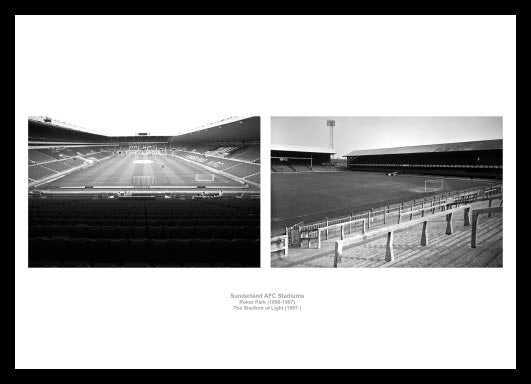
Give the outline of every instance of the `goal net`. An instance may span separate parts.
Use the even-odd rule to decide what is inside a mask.
[[[133,176],[133,184],[134,188],[150,188],[153,184],[154,186],[154,176]]]
[[[201,182],[210,181],[214,181],[215,175],[213,174],[196,174],[195,177],[195,181]]]
[[[431,192],[440,191],[444,189],[444,180],[442,179],[433,179],[429,180],[425,180],[425,186],[424,191],[427,192]]]

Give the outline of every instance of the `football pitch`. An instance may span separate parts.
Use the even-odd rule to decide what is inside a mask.
[[[152,187],[193,187],[199,185],[218,187],[242,187],[239,182],[219,174],[214,174],[202,167],[168,155],[154,155],[150,156],[136,155],[128,155],[126,156],[115,156],[97,163],[87,168],[76,171],[61,178],[50,182],[44,187],[49,189],[62,188],[78,188],[87,186],[100,188],[105,187],[111,188],[130,187],[135,186],[134,177],[139,176],[150,177]],[[196,181],[198,174],[201,181]]]
[[[387,205],[394,204],[454,190],[500,184],[500,180],[491,180],[450,177],[442,177],[431,175],[405,175],[387,176],[382,173],[376,173],[349,171],[342,172],[318,173],[271,173],[271,207],[272,229],[277,229],[303,222],[308,223],[341,216]],[[442,191],[424,193],[425,180],[439,180],[444,179]]]

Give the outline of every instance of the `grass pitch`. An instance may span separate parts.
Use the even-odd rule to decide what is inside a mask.
[[[272,229],[277,229],[296,224],[300,222],[308,223],[341,216],[387,205],[420,198],[445,192],[477,186],[479,187],[494,184],[500,184],[499,180],[472,179],[452,177],[439,177],[432,175],[409,175],[401,174],[394,176],[388,176],[384,173],[347,171],[343,172],[319,173],[271,173],[271,207]],[[441,191],[424,193],[424,181],[434,179],[444,179],[444,189]]]
[[[164,155],[143,156],[137,155],[130,155],[126,156],[115,156],[97,163],[87,168],[77,171],[51,182],[43,187],[48,188],[67,188],[87,186],[110,187],[132,186],[134,176],[153,176],[153,186],[157,187],[168,186],[172,187],[204,185],[209,186],[242,186],[238,182],[222,175],[216,174],[212,181],[196,181],[196,174],[204,175],[212,173],[200,166],[193,164],[172,156]]]

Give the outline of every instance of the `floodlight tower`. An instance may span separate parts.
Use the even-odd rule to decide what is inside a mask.
[[[329,128],[330,135],[329,138],[329,148],[332,149],[333,149],[333,129],[335,125],[335,120],[327,120],[327,125]]]

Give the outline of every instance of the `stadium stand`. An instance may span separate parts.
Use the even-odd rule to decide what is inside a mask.
[[[28,151],[29,166],[28,173],[30,180],[30,184],[44,180],[51,176],[74,170],[80,167],[88,165],[88,161],[97,161],[112,156],[114,147],[103,146],[77,147],[51,146],[47,148],[40,146],[37,148],[29,148]]]
[[[222,146],[214,144],[210,145],[199,145],[189,144],[187,145],[180,145],[173,150],[172,154],[186,158],[190,160],[219,170],[240,178],[244,178],[260,173],[259,157],[260,149],[258,144],[244,146],[242,150],[232,146]],[[245,179],[252,182],[259,183],[260,178],[253,176],[253,179]]]
[[[272,267],[502,267],[502,223],[501,208],[503,199],[502,185],[451,192],[411,202],[406,202],[345,217],[286,229],[284,233],[272,231],[272,244],[284,236],[290,245],[289,252],[285,252],[283,247],[273,247]],[[478,230],[477,219],[479,213],[484,215],[483,224]]]
[[[42,179],[55,174],[57,173],[53,170],[39,165],[30,165],[28,168],[28,172],[29,178],[33,180],[33,181]]]
[[[29,118],[29,137],[28,164],[29,202],[29,251],[28,262],[30,267],[260,267],[259,231],[260,215],[259,184],[260,180],[259,151],[259,118],[228,119],[220,126],[210,126],[183,141],[181,136],[131,136],[117,137],[98,135],[55,120],[40,118]],[[216,184],[194,183],[194,176],[203,172],[203,166],[188,165],[176,155],[225,172],[232,177],[222,175],[216,178],[224,190],[218,192]],[[161,183],[177,179],[176,187],[167,184],[149,185],[146,190],[132,184],[135,177],[154,177],[144,175],[145,170],[157,174]],[[103,185],[95,183],[108,168],[112,169],[105,177],[121,179],[128,167],[126,185],[120,183]],[[166,156],[156,160],[157,167],[138,165],[136,159],[156,155]],[[204,167],[204,174],[211,175],[211,171]],[[240,159],[232,159],[233,154],[239,155]]]
[[[503,140],[489,140],[414,146],[408,147],[385,148],[369,150],[359,150],[350,152],[346,155],[348,168],[352,170],[385,171],[397,171],[413,173],[481,177],[501,178],[502,173],[503,147]]]
[[[272,164],[271,166],[271,170],[274,172],[296,172],[296,170],[287,164]]]
[[[203,199],[138,200],[80,200],[58,198],[54,199],[29,199],[29,212],[30,266],[102,266],[106,261],[116,266],[195,266],[198,262],[207,266],[229,266],[249,267],[258,265],[259,259],[249,254],[251,250],[256,250],[258,246],[260,220],[258,213],[259,201],[254,199],[220,199],[215,202]],[[219,254],[228,254],[225,259]]]
[[[248,146],[241,148],[237,150],[231,154],[232,159],[243,160],[254,162],[259,162],[260,160],[260,149],[259,145],[255,145],[251,146]]]
[[[34,164],[45,162],[53,161],[57,159],[49,156],[39,150],[33,149],[29,149],[28,152],[28,157],[30,161]]]
[[[298,173],[305,172],[331,172],[338,170],[332,165],[331,158],[332,154],[336,154],[334,150],[329,148],[300,146],[296,145],[283,145],[273,144],[271,151],[271,168],[272,172],[279,172],[283,173],[290,172],[294,172]]]
[[[46,168],[52,169],[53,170],[57,172],[62,172],[74,168],[83,164],[84,162],[75,158],[69,158],[65,160],[62,160],[46,163]]]
[[[260,184],[260,173],[258,173],[248,176],[246,176],[245,179],[246,180],[259,184]]]

